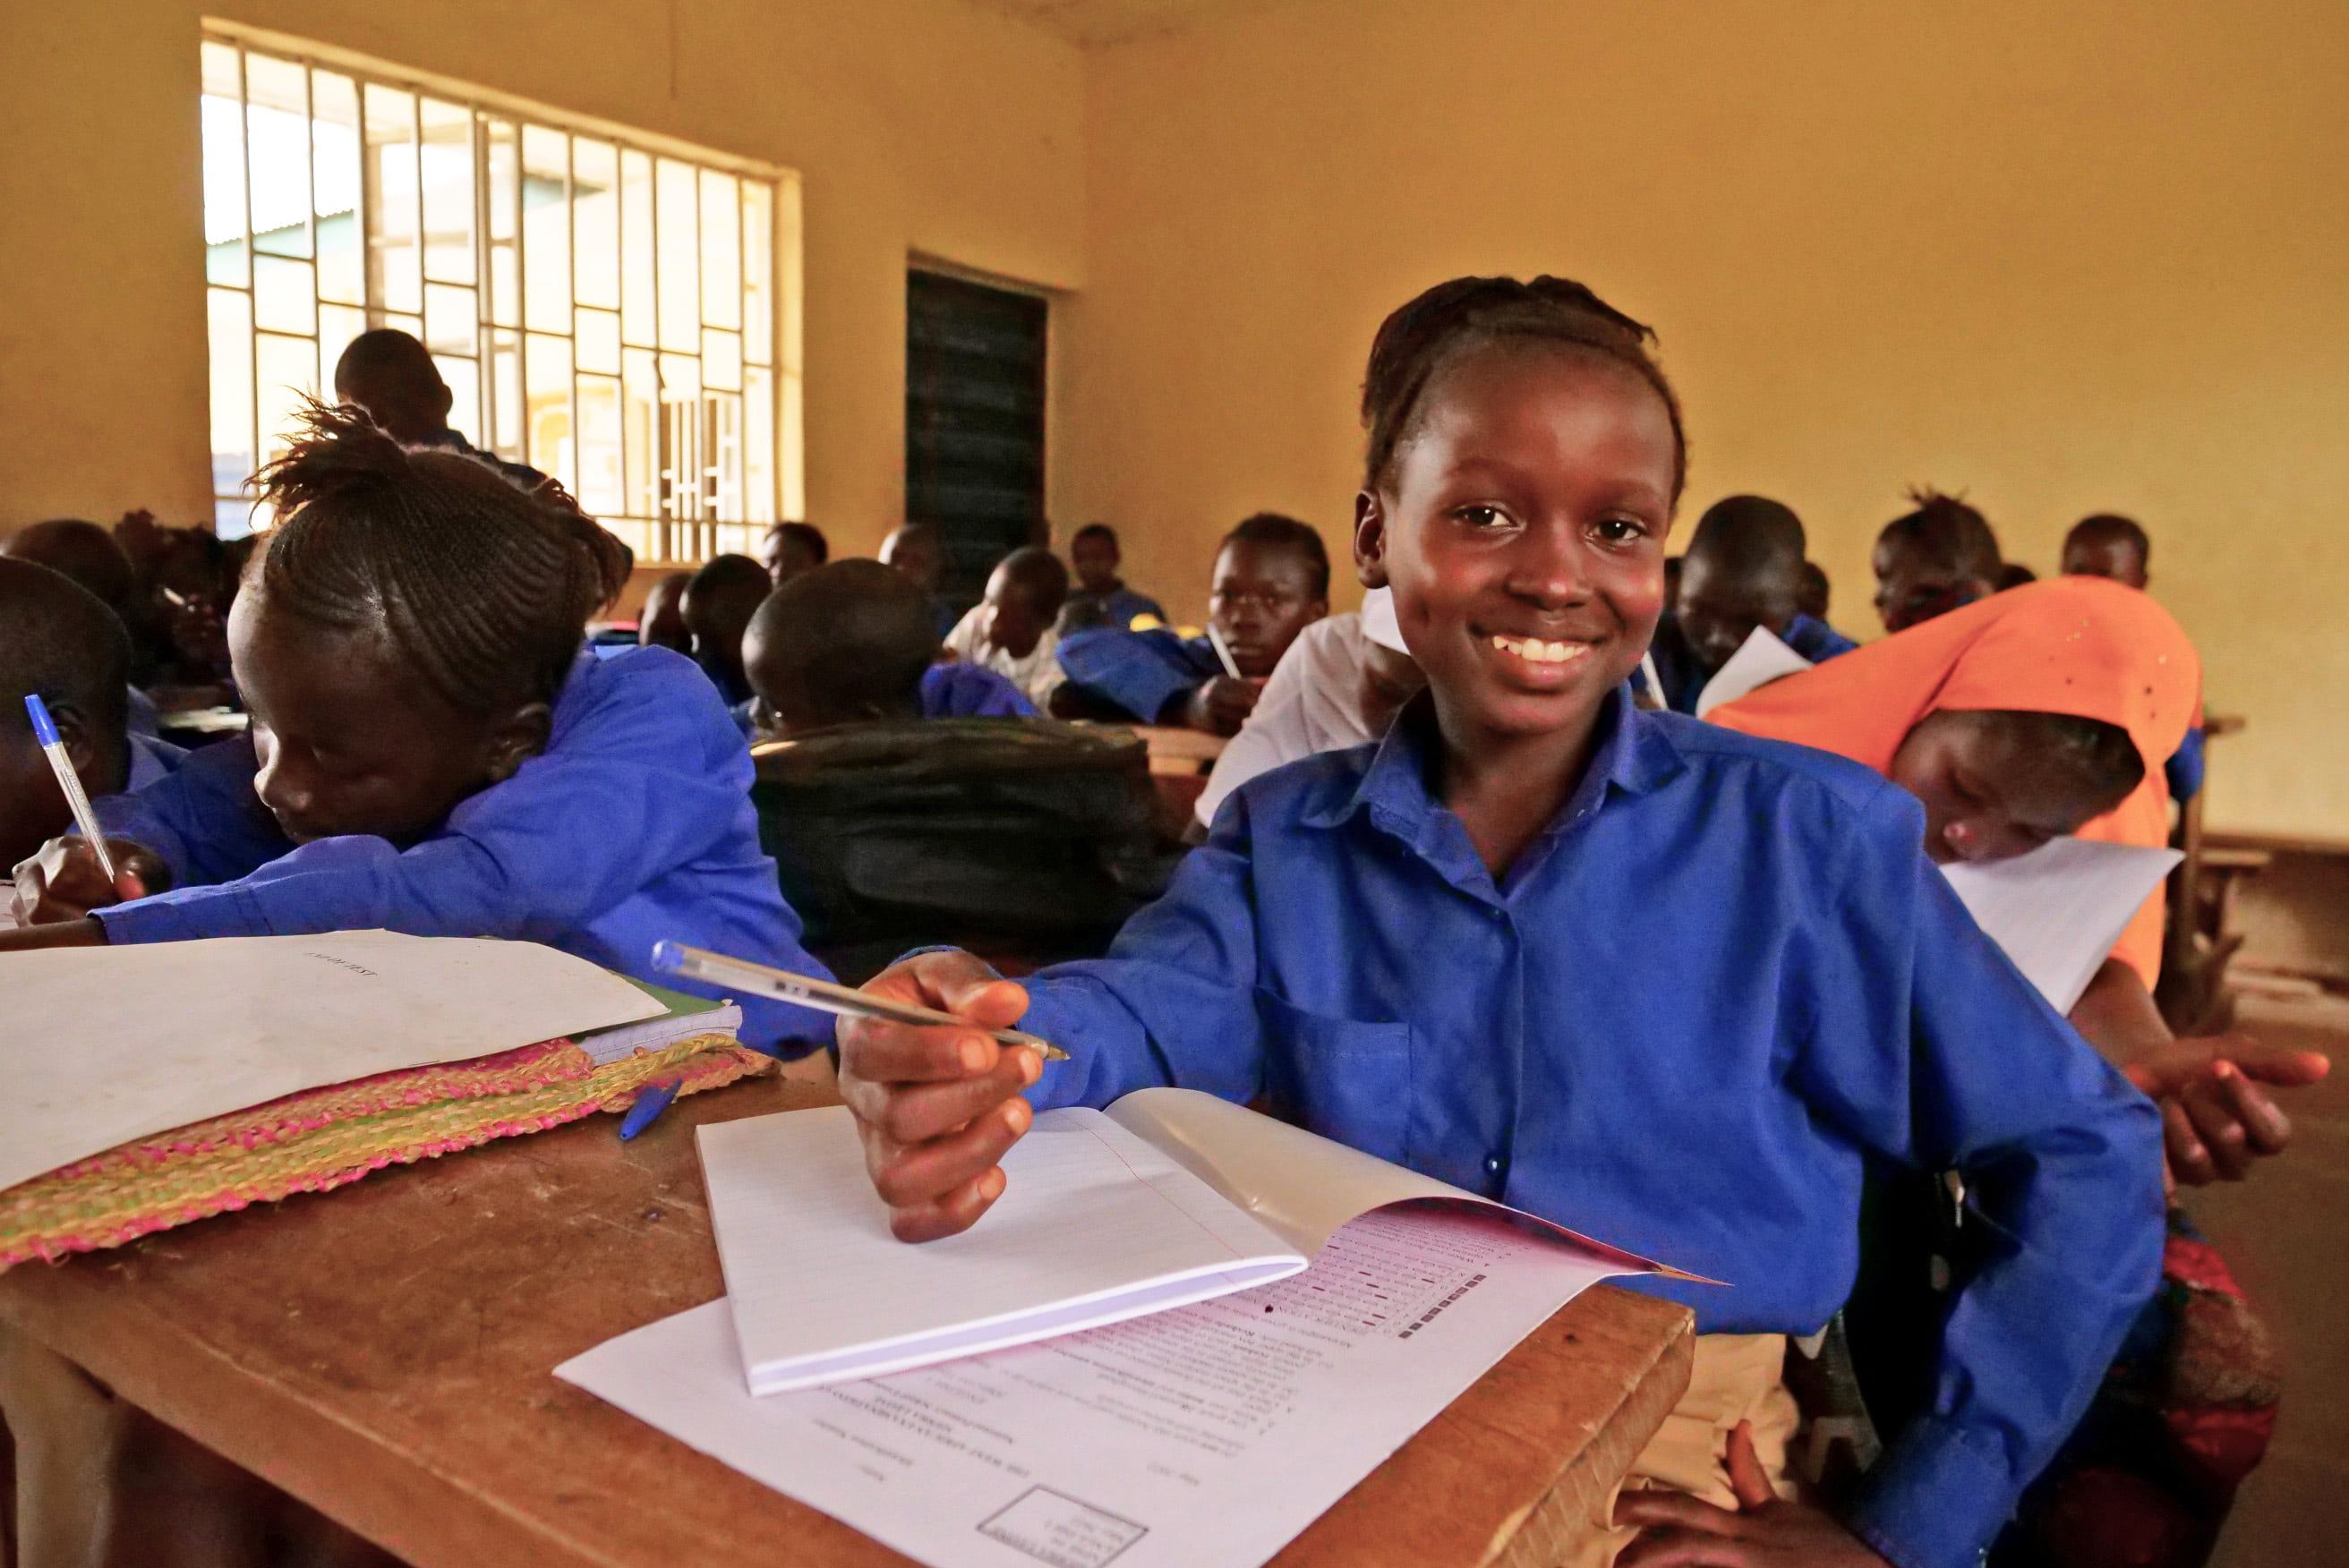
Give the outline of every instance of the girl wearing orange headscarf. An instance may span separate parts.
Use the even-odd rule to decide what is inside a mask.
[[[1927,808],[1927,851],[1936,861],[2005,859],[2064,833],[2151,848],[2168,842],[2169,802],[2163,769],[2199,712],[2199,659],[2176,621],[2147,593],[2106,579],[2065,577],[2002,592],[1754,691],[1709,716],[1732,728],[1830,750],[1873,768],[1914,792]],[[2240,1178],[2255,1155],[2278,1152],[2289,1137],[2289,1121],[2253,1080],[2294,1087],[2321,1079],[2329,1064],[2316,1053],[2273,1051],[2242,1040],[2176,1041],[2151,999],[2162,954],[2164,896],[2158,890],[2136,916],[2069,1016],[2085,1037],[2164,1107],[2172,1170],[2185,1182]]]
[[[1927,851],[1938,861],[2006,859],[2064,833],[2156,849],[2169,841],[2168,800],[2162,768],[2191,726],[2199,703],[2199,660],[2177,622],[2148,595],[2101,579],[2067,578],[2015,588],[1917,625],[1817,668],[1764,686],[1709,716],[1728,727],[1832,751],[1871,767],[1917,793],[1928,810]],[[2159,975],[2164,896],[2157,891],[2114,949],[2148,991]]]
[[[1709,717],[1735,729],[1830,750],[1875,769],[1917,795],[1927,810],[1927,850],[1937,861],[2006,859],[2064,833],[2149,848],[2168,842],[2170,803],[2163,769],[2199,712],[2199,659],[2175,620],[2143,592],[2102,578],[2069,577],[2013,589],[1942,615],[1715,709]],[[2023,1503],[2020,1530],[2056,1562],[2107,1562],[2113,1541],[2166,1542],[2129,1561],[2185,1564],[2204,1559],[2240,1481],[2262,1454],[2274,1416],[2273,1364],[2242,1347],[2262,1344],[2249,1308],[2218,1253],[2174,1211],[2163,1283],[2128,1343],[2159,1345],[2160,1354],[2117,1362],[2088,1418]],[[2070,1017],[2085,1037],[2163,1105],[2171,1163],[2183,1181],[2241,1175],[2251,1154],[2279,1151],[2289,1125],[2251,1078],[2289,1085],[2315,1081],[2329,1065],[2314,1053],[2268,1052],[2248,1041],[2175,1041],[2150,998],[2162,954],[2164,898],[2158,891],[2127,928]],[[2180,1394],[2189,1367],[2233,1392],[2222,1401]]]

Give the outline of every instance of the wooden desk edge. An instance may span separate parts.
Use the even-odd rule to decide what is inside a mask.
[[[385,1440],[279,1390],[265,1374],[240,1364],[169,1319],[138,1308],[151,1331],[138,1337],[147,1355],[111,1357],[78,1326],[68,1295],[22,1276],[39,1264],[0,1278],[2,1320],[102,1379],[119,1397],[331,1514],[372,1541],[398,1542],[422,1511],[432,1511],[437,1560],[462,1562],[580,1562],[581,1542],[568,1532],[559,1535],[411,1453],[388,1465]],[[1637,1370],[1625,1374],[1615,1408],[1592,1414],[1586,1439],[1568,1452],[1528,1454],[1525,1439],[1488,1417],[1509,1398],[1495,1381],[1507,1361],[1487,1374],[1277,1554],[1271,1568],[1421,1561],[1394,1529],[1394,1508],[1444,1492],[1465,1459],[1460,1429],[1471,1428],[1475,1443],[1506,1445],[1516,1470],[1528,1461],[1556,1464],[1545,1485],[1514,1491],[1532,1501],[1492,1518],[1482,1547],[1454,1536],[1443,1559],[1481,1568],[1547,1568],[1592,1531],[1599,1507],[1685,1390],[1692,1358],[1692,1319],[1683,1307],[1631,1296],[1641,1308],[1680,1315],[1675,1330]],[[274,1447],[285,1450],[289,1420],[302,1426],[299,1447],[340,1480],[332,1499],[312,1495],[301,1478],[283,1473],[246,1439],[256,1429],[275,1428]],[[831,1517],[809,1508],[813,1560],[830,1560],[818,1539],[857,1558],[903,1560]],[[1588,1292],[1548,1323],[1599,1308],[1601,1299]]]
[[[452,1549],[451,1562],[577,1562],[573,1540],[553,1538],[535,1522],[409,1453],[403,1463],[385,1463],[392,1449],[382,1439],[278,1387],[274,1380],[141,1305],[133,1309],[150,1331],[139,1336],[143,1355],[109,1357],[92,1334],[81,1331],[67,1292],[23,1276],[47,1265],[26,1263],[0,1277],[0,1320],[72,1362],[123,1399],[378,1543],[404,1538],[403,1522],[429,1515],[438,1520],[436,1542]],[[277,1449],[299,1447],[315,1469],[336,1475],[337,1487],[330,1499],[268,1460],[247,1434],[273,1429]],[[298,1445],[286,1429],[298,1427]]]

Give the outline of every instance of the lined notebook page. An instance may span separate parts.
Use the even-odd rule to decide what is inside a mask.
[[[1004,1159],[1008,1190],[980,1223],[963,1234],[916,1246],[895,1241],[867,1172],[851,1114],[842,1107],[706,1125],[698,1132],[717,1237],[749,1384],[755,1394],[865,1377],[1097,1325],[1267,1282],[1303,1270],[1307,1259],[1185,1170],[1097,1111],[1071,1109],[1043,1113]]]

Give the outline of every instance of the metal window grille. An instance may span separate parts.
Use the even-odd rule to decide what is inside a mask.
[[[797,335],[777,299],[779,181],[683,156],[675,149],[304,52],[209,32],[201,46],[215,527],[229,538],[254,525],[247,478],[284,448],[300,393],[330,396],[335,362],[360,330],[395,326],[423,340],[453,393],[450,424],[480,447],[552,474],[645,561],[688,562],[745,550],[798,491],[797,372],[776,351]]]

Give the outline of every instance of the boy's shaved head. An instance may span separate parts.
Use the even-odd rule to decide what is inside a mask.
[[[743,641],[750,684],[790,733],[801,733],[847,723],[917,715],[921,676],[938,655],[939,646],[927,597],[908,576],[877,562],[850,559],[801,573],[768,598],[752,619]]]
[[[453,397],[424,345],[409,334],[388,327],[368,330],[353,338],[337,361],[334,377],[336,400],[362,407],[378,427],[407,445],[428,441],[445,429]]]
[[[771,590],[771,578],[765,565],[740,553],[719,555],[695,572],[682,593],[682,615],[690,637],[693,655],[715,675],[722,672],[728,681],[742,677],[741,645],[745,628]]]
[[[1897,632],[1989,596],[1996,589],[2004,563],[1997,539],[1983,513],[1961,500],[1925,488],[1909,492],[1916,510],[1893,520],[1878,535],[1873,563],[1878,582],[1877,604],[1888,631]]]
[[[126,680],[130,655],[128,634],[115,612],[64,574],[27,561],[0,557],[0,868],[12,867],[70,825],[70,812],[33,734],[24,698],[38,694],[50,710],[90,796],[119,791],[128,776]]]
[[[1683,559],[1675,614],[1691,651],[1707,670],[1719,669],[1758,626],[1784,637],[1800,608],[1806,540],[1802,521],[1789,507],[1764,497],[1739,494],[1715,503],[1701,518]]]
[[[2143,590],[2149,580],[2150,540],[2145,530],[2135,520],[2117,514],[2095,514],[2077,522],[2064,538],[2060,570],[2064,574],[2103,576]]]
[[[119,614],[127,606],[134,592],[135,572],[128,554],[109,530],[95,522],[78,519],[58,519],[31,524],[0,542],[0,554],[46,566],[70,578]]]

